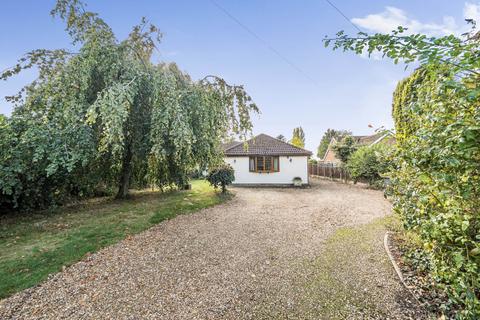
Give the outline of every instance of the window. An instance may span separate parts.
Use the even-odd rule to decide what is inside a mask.
[[[264,171],[264,157],[256,157],[256,171]]]
[[[279,172],[279,157],[277,156],[257,156],[255,157],[250,157],[249,160],[249,171],[252,172],[261,172],[259,173],[266,172],[264,173],[273,172]]]
[[[252,172],[256,171],[255,166],[255,159],[254,157],[250,157],[249,160],[249,171]]]
[[[279,157],[273,157],[273,171],[275,172],[279,172]]]
[[[272,170],[272,157],[264,157],[264,168],[266,172],[271,172]]]

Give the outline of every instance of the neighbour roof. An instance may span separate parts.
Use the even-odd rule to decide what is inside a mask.
[[[388,132],[380,132],[372,135],[364,136],[352,136],[357,144],[361,146],[367,146],[374,145],[385,139],[385,138],[388,139],[386,143],[389,145],[391,145],[395,144],[396,140],[392,133]],[[322,162],[326,157],[328,152],[331,148],[332,145],[338,141],[334,138],[332,138],[329,144],[329,146],[323,157]]]
[[[224,143],[224,152],[226,156],[239,156],[262,155],[278,155],[292,156],[296,155],[309,156],[313,154],[310,151],[297,147],[283,141],[264,134],[260,134],[247,141],[244,143],[237,143],[229,146]]]
[[[357,144],[362,145],[373,145],[379,142],[385,138],[394,138],[392,134],[388,132],[380,132],[372,135],[358,136],[352,136]],[[332,138],[332,141],[336,142],[336,138]]]
[[[353,136],[357,143],[361,145],[370,145],[375,143],[376,141],[385,136],[385,133],[382,132],[367,136]]]

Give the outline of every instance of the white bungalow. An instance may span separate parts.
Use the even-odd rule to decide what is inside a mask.
[[[308,174],[308,159],[312,154],[310,151],[297,147],[283,141],[264,134],[260,134],[245,142],[235,142],[224,145],[225,162],[229,163],[235,170],[235,178],[234,185],[269,186],[285,186],[297,184],[308,185],[309,181]]]

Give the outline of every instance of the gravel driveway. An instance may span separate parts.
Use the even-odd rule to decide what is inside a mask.
[[[236,197],[227,203],[189,215],[179,216],[90,256],[55,275],[39,286],[26,290],[0,302],[0,319],[252,319],[276,319],[280,318],[313,319],[332,318],[322,313],[322,305],[328,306],[330,296],[309,297],[319,306],[304,311],[305,284],[315,277],[323,276],[337,269],[314,268],[316,259],[321,258],[330,237],[343,228],[365,225],[390,213],[390,206],[380,192],[321,180],[314,182],[310,189],[257,189],[235,188]],[[362,309],[356,306],[350,315],[337,315],[338,318],[383,318],[386,313],[391,318],[407,318],[402,308],[402,287],[398,284],[382,250],[380,234],[365,246],[378,261],[370,268],[355,268],[355,277],[377,279],[374,303]],[[348,245],[340,254],[350,254]]]

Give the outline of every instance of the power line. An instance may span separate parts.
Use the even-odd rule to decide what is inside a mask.
[[[318,83],[310,76],[294,63],[287,58],[251,29],[244,24],[223,7],[213,0],[209,1],[214,5],[227,16],[242,28],[255,38],[286,63],[291,67],[301,74],[315,85],[318,86]]]
[[[360,28],[349,19],[342,11],[329,0],[324,0],[331,6],[344,18],[355,28],[360,32],[363,32]]]

